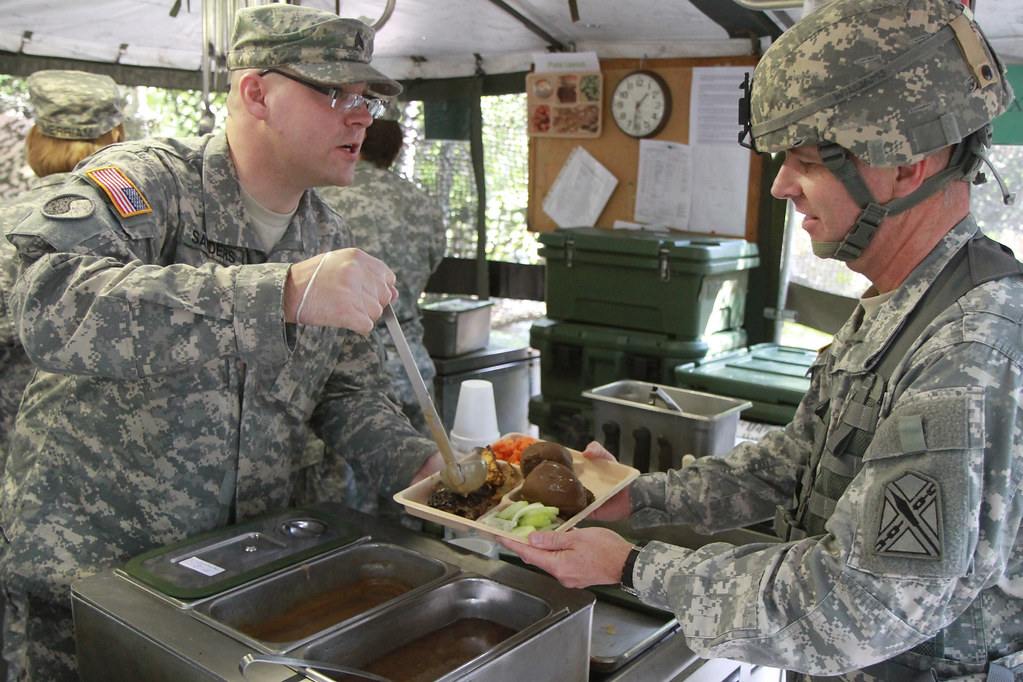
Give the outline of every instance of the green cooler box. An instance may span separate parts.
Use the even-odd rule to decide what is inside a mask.
[[[718,332],[691,340],[625,328],[562,322],[541,318],[530,326],[530,346],[540,351],[540,378],[541,392],[545,397],[579,401],[585,390],[622,379],[631,379],[671,385],[675,383],[675,369],[678,365],[713,355],[744,348],[747,342],[746,332],[742,329]]]
[[[754,404],[743,413],[744,419],[782,425],[791,421],[799,404],[811,384],[807,372],[818,354],[814,351],[798,348],[765,343],[713,358],[707,358],[675,367],[677,386],[750,400]]]
[[[719,331],[740,329],[743,325],[749,270],[759,265],[757,245],[739,238],[723,238],[684,233],[593,228],[561,228],[537,235],[542,244],[539,254],[545,258],[547,316],[555,320],[615,326],[647,331],[696,340]]]

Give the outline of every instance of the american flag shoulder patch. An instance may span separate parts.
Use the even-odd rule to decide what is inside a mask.
[[[123,219],[124,218],[153,212],[151,208],[141,193],[120,169],[113,167],[102,167],[85,172],[108,196]]]

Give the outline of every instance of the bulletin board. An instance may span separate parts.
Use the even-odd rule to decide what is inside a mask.
[[[671,87],[673,105],[671,117],[663,130],[650,139],[689,144],[689,103],[694,68],[712,66],[754,66],[758,57],[742,57],[640,60],[635,59],[603,60],[600,65],[603,78],[602,129],[599,137],[587,139],[534,136],[529,138],[529,202],[527,212],[527,224],[530,231],[545,232],[554,230],[558,225],[543,211],[544,199],[569,155],[577,147],[582,147],[619,180],[595,226],[611,228],[616,220],[634,221],[640,140],[622,133],[612,121],[610,114],[610,95],[621,78],[636,69],[648,69],[659,73]],[[759,202],[764,165],[760,156],[750,151],[750,162],[746,222],[746,240],[756,241]],[[735,98],[737,104],[741,94],[740,83],[736,81]]]

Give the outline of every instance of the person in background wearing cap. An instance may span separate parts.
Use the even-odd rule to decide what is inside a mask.
[[[0,550],[0,575],[8,594],[4,641],[8,669],[21,680],[76,680],[75,644],[68,586],[79,578],[118,566],[145,551],[282,508],[290,499],[295,463],[311,430],[382,494],[390,494],[439,469],[437,446],[417,432],[390,399],[379,347],[368,333],[395,293],[393,272],[379,260],[357,249],[343,220],[310,187],[350,184],[367,125],[401,86],[370,66],[374,33],[362,22],[295,5],[274,4],[238,10],[228,60],[230,84],[224,133],[195,138],[142,140],[111,146],[92,156],[48,202],[7,234],[26,264],[11,297],[23,345],[37,367],[19,411],[0,498],[0,523],[6,543]]]
[[[990,124],[1013,100],[1002,66],[965,6],[956,0],[835,0],[803,18],[768,49],[756,67],[741,111],[756,151],[786,153],[771,192],[794,203],[818,256],[840,259],[873,282],[856,310],[811,368],[811,386],[790,424],[721,457],[706,457],[678,470],[643,475],[597,510],[596,519],[609,521],[629,516],[633,529],[688,524],[704,535],[773,518],[782,542],[737,546],[718,542],[693,550],[655,541],[638,547],[606,527],[531,534],[527,544],[505,544],[572,587],[620,582],[647,603],[674,611],[691,650],[702,656],[728,658],[786,670],[790,679],[1007,681],[1023,677],[1023,282],[1020,263],[1005,248],[981,235],[970,211],[970,190],[990,140]],[[588,457],[611,457],[597,442],[589,444]]]
[[[0,203],[0,472],[2,472],[18,405],[33,368],[20,343],[7,301],[20,269],[16,249],[1,235],[40,205],[52,192],[66,182],[70,172],[79,161],[105,146],[125,139],[122,94],[111,77],[77,71],[46,70],[33,73],[27,81],[34,122],[25,139],[26,160],[38,178],[28,190],[14,199]]]
[[[446,226],[437,202],[416,185],[391,170],[404,145],[399,100],[391,100],[383,113],[367,128],[353,182],[346,186],[329,186],[316,188],[320,195],[345,218],[354,235],[356,245],[370,254],[385,260],[395,273],[399,295],[391,304],[424,380],[429,387],[437,371],[423,342],[424,332],[418,301],[429,279],[444,257],[446,246]],[[391,507],[396,503],[351,479],[351,472],[335,457],[323,458],[321,447],[304,468],[297,485],[299,494],[307,496],[310,501],[324,496],[323,486],[335,475],[349,495],[350,505],[369,513]],[[384,345],[387,369],[403,411],[415,428],[428,437],[430,430],[406,371],[382,319],[377,321],[373,332]],[[396,518],[405,519],[407,515],[400,513]]]

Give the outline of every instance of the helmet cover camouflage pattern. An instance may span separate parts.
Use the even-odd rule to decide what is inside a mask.
[[[367,83],[372,94],[387,97],[398,95],[402,89],[400,85],[369,65],[375,32],[371,27],[355,19],[342,18],[325,10],[284,4],[272,4],[240,9],[236,14],[232,45],[227,57],[228,69],[287,67],[311,82],[328,87],[351,83]]]
[[[108,76],[79,71],[59,70],[43,70],[31,74],[27,80],[30,101],[36,125],[43,134],[53,138],[80,140],[92,140],[110,131],[124,121],[124,98],[115,81]]]
[[[939,149],[959,142],[1006,110],[1013,96],[1000,62],[969,12],[958,0],[836,0],[811,13],[786,32],[765,53],[755,69],[751,91],[750,119],[754,147],[761,152],[781,151],[804,144],[835,143],[875,167],[891,167],[919,161]]]

